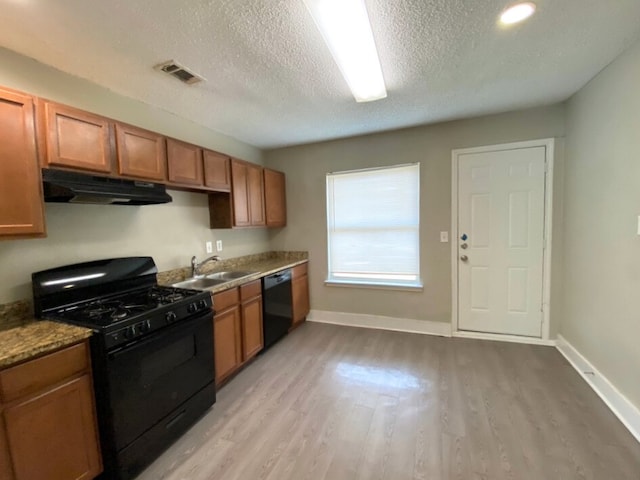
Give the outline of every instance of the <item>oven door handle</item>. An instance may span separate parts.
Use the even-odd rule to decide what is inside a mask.
[[[126,354],[132,350],[139,347],[158,340],[170,335],[173,336],[187,330],[193,329],[195,324],[206,321],[213,322],[213,311],[209,310],[201,315],[173,324],[159,331],[140,338],[108,352],[108,356],[109,360],[115,359]]]

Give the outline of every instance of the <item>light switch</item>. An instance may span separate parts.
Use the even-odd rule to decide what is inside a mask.
[[[640,214],[638,217],[638,229],[637,233],[640,237]]]
[[[206,253],[212,253],[213,249],[212,243],[211,241],[207,241],[205,247],[206,245]]]
[[[222,240],[217,240],[216,243],[216,248],[217,252],[221,252],[222,250]]]
[[[446,243],[449,241],[448,236],[448,232],[446,231],[441,231],[440,234],[440,242],[442,243]]]

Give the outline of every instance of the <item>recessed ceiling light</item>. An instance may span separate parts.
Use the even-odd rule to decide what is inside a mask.
[[[536,9],[536,5],[532,2],[525,2],[513,5],[504,10],[500,17],[501,23],[509,25],[520,22],[530,17],[534,13]]]
[[[387,94],[376,48],[364,0],[303,0],[314,20],[341,71],[357,102],[367,102],[385,98]]]

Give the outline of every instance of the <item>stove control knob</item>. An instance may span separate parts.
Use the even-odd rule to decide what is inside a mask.
[[[198,303],[198,307],[201,309],[205,309],[207,306],[207,304],[205,300],[200,300]]]
[[[144,333],[149,331],[151,329],[151,325],[150,320],[146,320],[138,325],[138,330],[139,328],[140,333]]]
[[[124,337],[128,339],[130,339],[136,336],[137,332],[136,327],[137,326],[133,325],[129,327],[124,331]]]
[[[191,303],[188,307],[187,309],[189,313],[193,313],[197,312],[198,308],[199,307],[195,304],[197,303]]]
[[[170,311],[171,312],[166,313],[166,314],[165,318],[167,323],[174,323],[172,322],[176,321],[177,317],[175,313]]]

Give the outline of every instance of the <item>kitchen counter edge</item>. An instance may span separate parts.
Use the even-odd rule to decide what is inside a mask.
[[[23,325],[6,330],[0,332],[0,370],[13,366],[82,341],[90,337],[94,333],[91,329],[45,320],[34,320]]]

